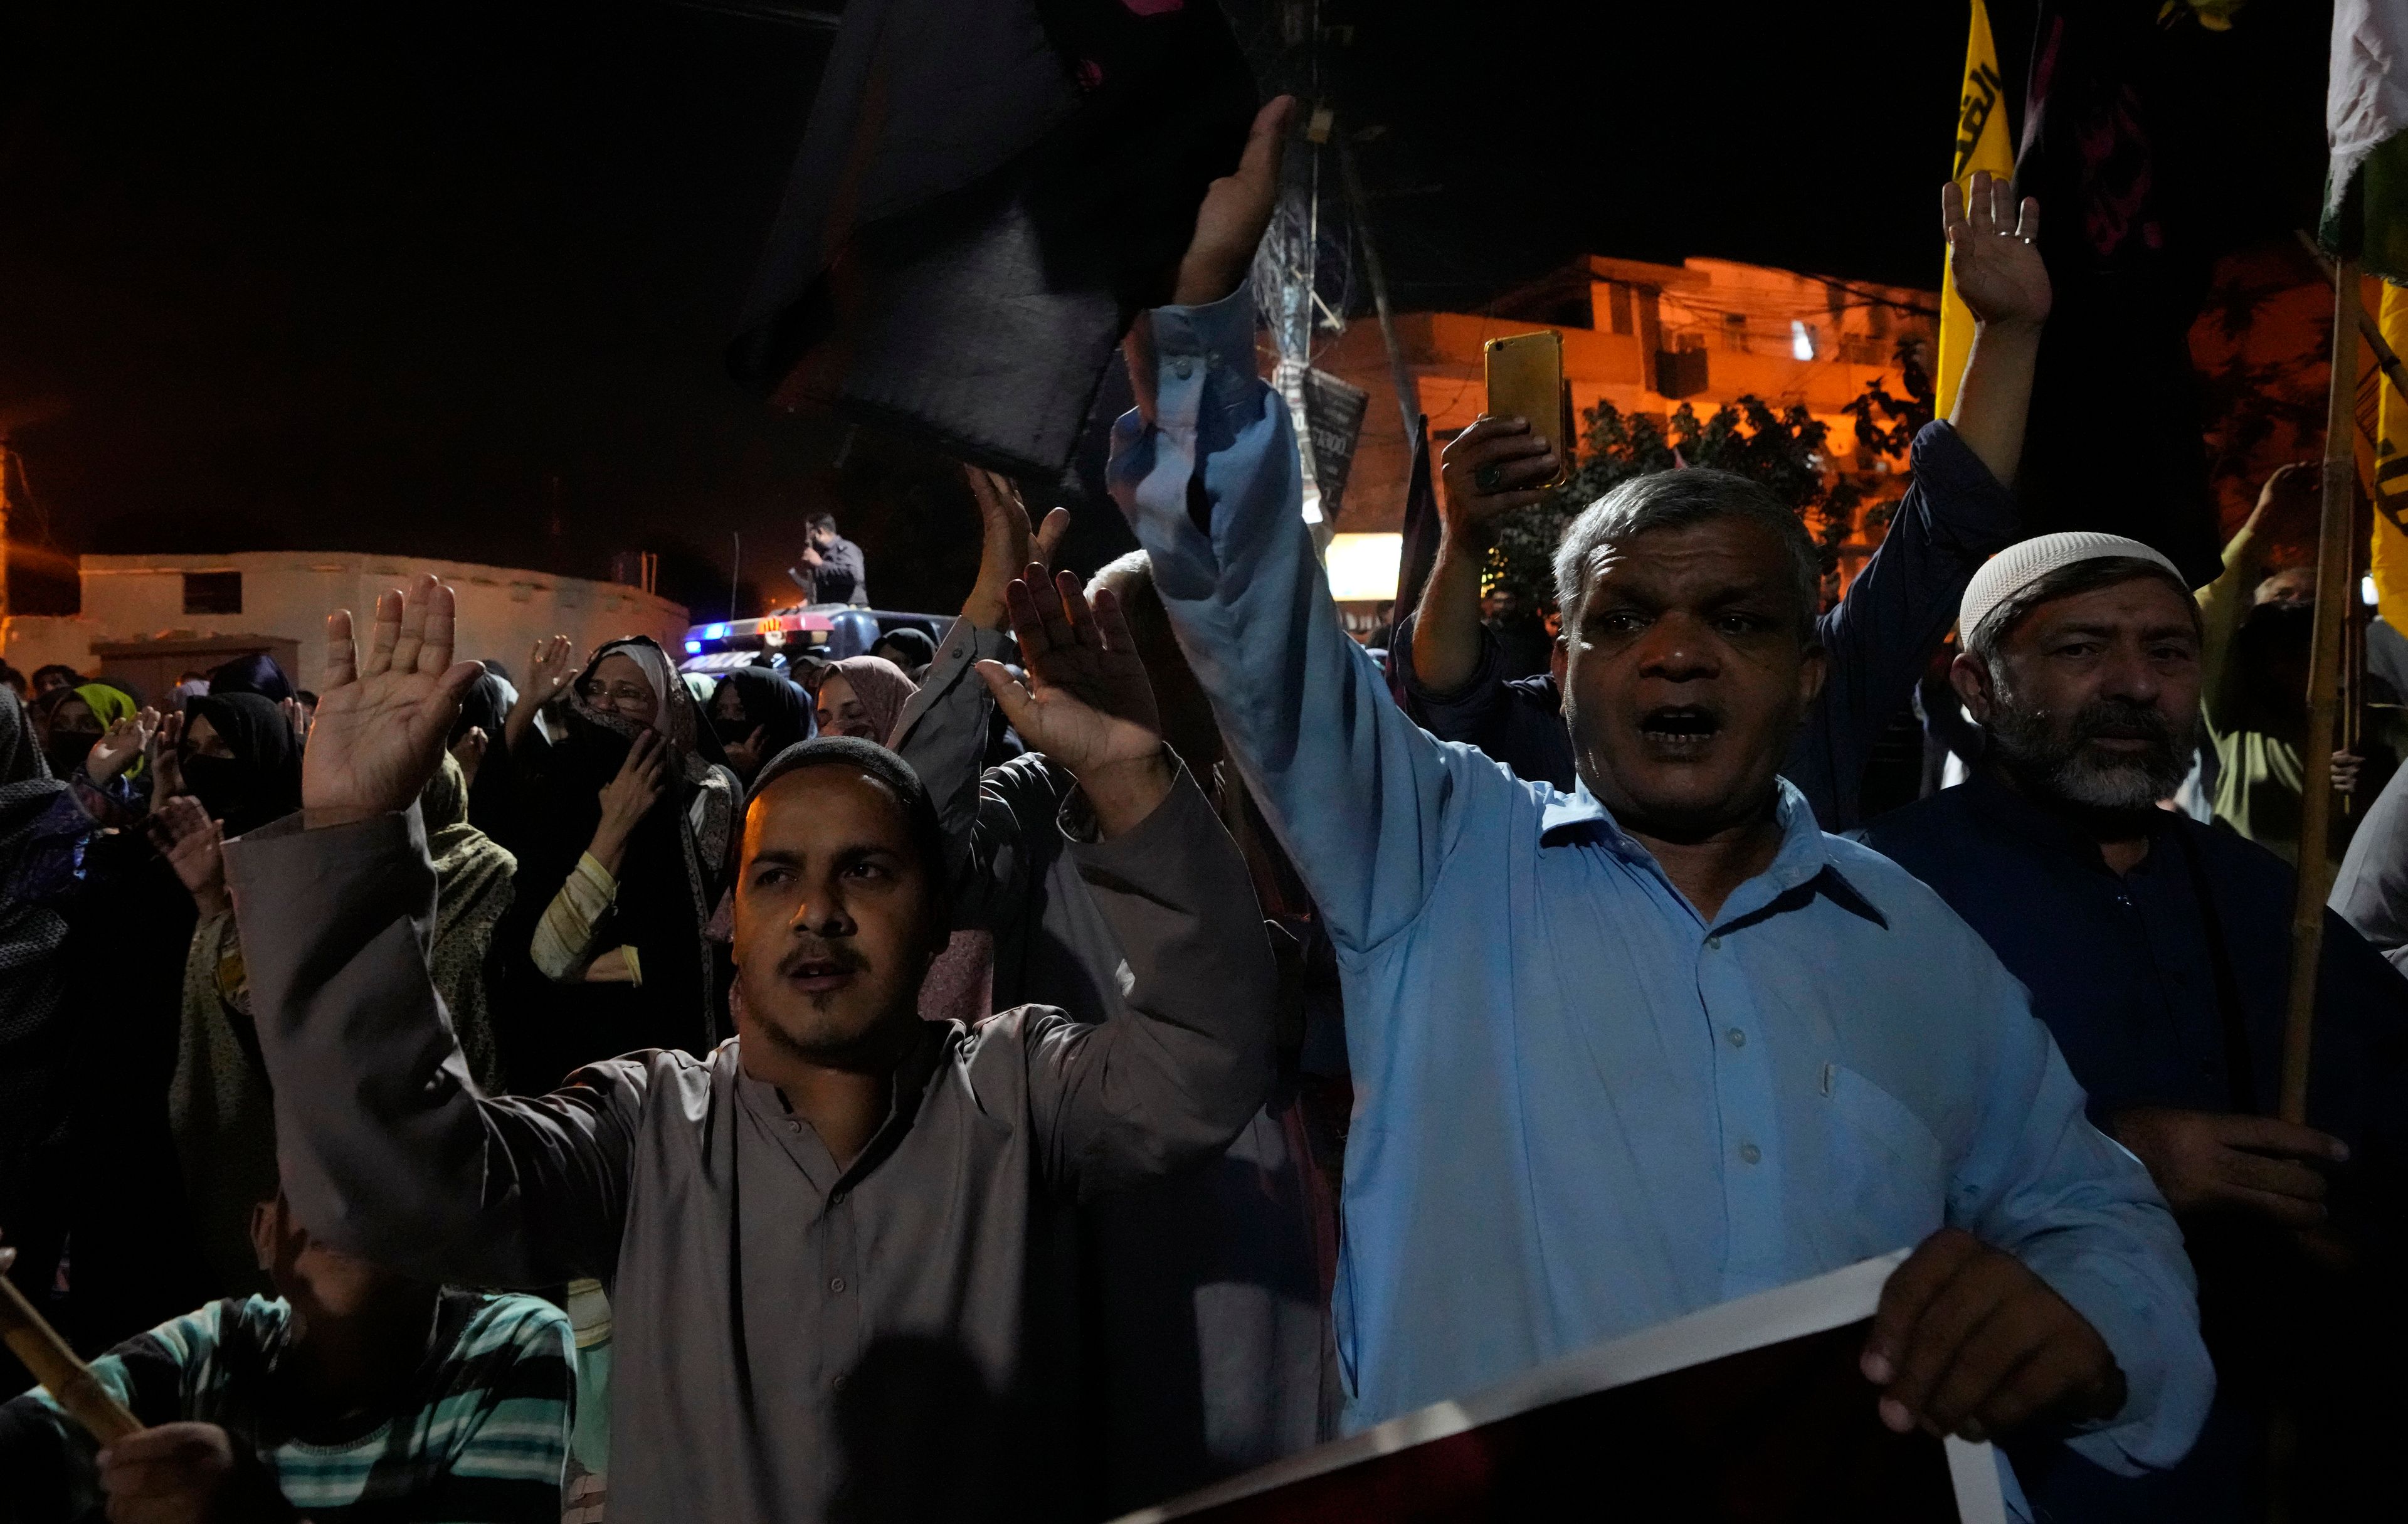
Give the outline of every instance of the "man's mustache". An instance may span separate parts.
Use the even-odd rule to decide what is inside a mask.
[[[2114,700],[2103,700],[2085,707],[2073,716],[2071,726],[2071,738],[2078,742],[2098,739],[2136,740],[2154,741],[2171,747],[2174,740],[2173,726],[2162,712],[2151,706]]]
[[[809,938],[796,946],[779,961],[779,970],[782,976],[798,977],[805,969],[817,965],[830,966],[839,971],[853,972],[865,970],[868,966],[867,958],[852,945]]]

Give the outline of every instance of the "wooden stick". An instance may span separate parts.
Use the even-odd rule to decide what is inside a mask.
[[[2328,850],[2332,807],[2329,757],[2334,747],[2346,603],[2357,592],[2347,584],[2353,559],[2349,539],[2356,482],[2355,442],[2359,296],[2358,261],[2340,260],[2335,266],[2335,311],[2309,683],[2307,729],[2300,749],[2302,801],[2278,1114],[2285,1120],[2305,1124],[2315,1004],[2331,869]]]
[[[0,1274],[0,1338],[66,1413],[104,1445],[140,1431],[143,1426],[118,1402],[11,1281]]]

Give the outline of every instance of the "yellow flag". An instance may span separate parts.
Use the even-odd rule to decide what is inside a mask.
[[[1971,0],[1971,27],[1953,160],[1953,178],[1962,189],[1978,169],[2004,179],[2014,169],[1997,55],[1984,0]],[[1972,316],[1956,295],[1951,271],[1944,273],[1936,373],[1938,416],[1944,418],[1951,412],[1973,333]]]
[[[2408,633],[2408,403],[2388,377],[2379,377],[2378,425],[2374,452],[2374,486],[2377,496],[2369,567],[2376,590],[2378,611],[2386,625]],[[2386,282],[2378,312],[2379,327],[2393,352],[2408,354],[2408,289]]]

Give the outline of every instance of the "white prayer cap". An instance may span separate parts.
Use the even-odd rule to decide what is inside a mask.
[[[2130,558],[2150,562],[2163,568],[2178,585],[2186,585],[2173,563],[2157,550],[2130,538],[2088,531],[2052,533],[2018,542],[1991,558],[1974,574],[1962,598],[1957,628],[1960,641],[1969,641],[1985,618],[2042,578],[2067,566],[2096,559]]]

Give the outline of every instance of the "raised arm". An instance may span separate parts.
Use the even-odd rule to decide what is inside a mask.
[[[980,669],[1012,722],[1034,747],[1073,774],[1093,811],[1097,838],[1072,845],[1072,857],[1124,952],[1118,976],[1127,1018],[1082,1026],[1054,1013],[1029,1013],[1025,1034],[1029,1099],[1050,1178],[1085,1194],[1170,1171],[1226,1146],[1267,1099],[1272,1076],[1277,973],[1245,861],[1192,777],[1163,743],[1150,683],[1112,593],[1100,590],[1091,611],[1070,577],[1013,582],[1009,606],[1031,681],[1024,688],[992,662]]]
[[[1009,585],[1029,567],[1049,568],[1070,516],[1056,507],[1034,528],[1019,494],[1007,478],[973,467],[965,467],[982,522],[982,556],[977,581],[922,683],[899,717],[888,745],[910,764],[935,800],[947,842],[957,921],[963,926],[990,926],[999,907],[993,876],[1011,877],[1018,859],[1009,847],[983,840],[998,823],[1008,828],[1011,816],[990,810],[982,771],[994,707],[993,693],[976,674],[979,663],[1008,660],[1012,654],[1007,602]]]
[[[505,717],[504,742],[508,752],[520,751],[541,708],[572,682],[580,670],[575,645],[566,635],[557,635],[537,641],[531,652],[528,681]]]
[[[1957,286],[1978,322],[1950,422],[1927,426],[1914,441],[1911,482],[1881,545],[1820,626],[1830,659],[1828,683],[1784,770],[1806,793],[1825,828],[1837,831],[1856,827],[1860,784],[1876,738],[1907,704],[1932,652],[1955,620],[1965,589],[1984,561],[2019,538],[2021,518],[2010,490],[2019,461],[2040,332],[2051,307],[2049,278],[2030,239],[2036,233],[2039,207],[2028,199],[2018,224],[2004,184],[1978,173],[1969,207],[1952,183],[1943,190],[1943,223]]]
[[[487,1100],[478,1094],[427,968],[437,885],[413,802],[434,769],[476,663],[452,664],[452,594],[429,577],[408,594],[384,596],[365,661],[353,652],[349,612],[329,619],[328,679],[303,775],[303,814],[232,843],[225,854],[264,1058],[275,1091],[281,1174],[297,1216],[315,1237],[393,1268],[475,1284],[545,1285],[576,1275],[611,1275],[646,1071],[630,1063],[597,1065],[566,1088],[538,1100]]]
[[[1454,695],[1471,683],[1482,667],[1481,577],[1498,521],[1509,512],[1541,501],[1568,444],[1539,435],[1528,419],[1483,416],[1447,444],[1441,454],[1440,538],[1433,565],[1415,612],[1412,647],[1413,672],[1419,683],[1437,694]]]
[[[2041,332],[2052,307],[2052,285],[2036,246],[2041,208],[2036,199],[2025,198],[2018,208],[2006,182],[1977,170],[1965,193],[1952,180],[1942,187],[1942,222],[1956,289],[1976,323],[1950,422],[1959,437],[1999,482],[2012,485],[2019,467]]]
[[[1275,101],[1257,121],[1243,165],[1208,195],[1177,287],[1182,303],[1146,313],[1133,331],[1129,365],[1141,409],[1115,425],[1111,487],[1151,558],[1154,580],[1188,662],[1210,698],[1233,758],[1280,835],[1340,946],[1366,947],[1411,920],[1426,901],[1443,855],[1443,838],[1467,789],[1516,787],[1493,763],[1436,743],[1396,709],[1368,654],[1344,633],[1300,515],[1301,480],[1287,409],[1254,372],[1254,305],[1241,281],[1273,200],[1284,104]]]

